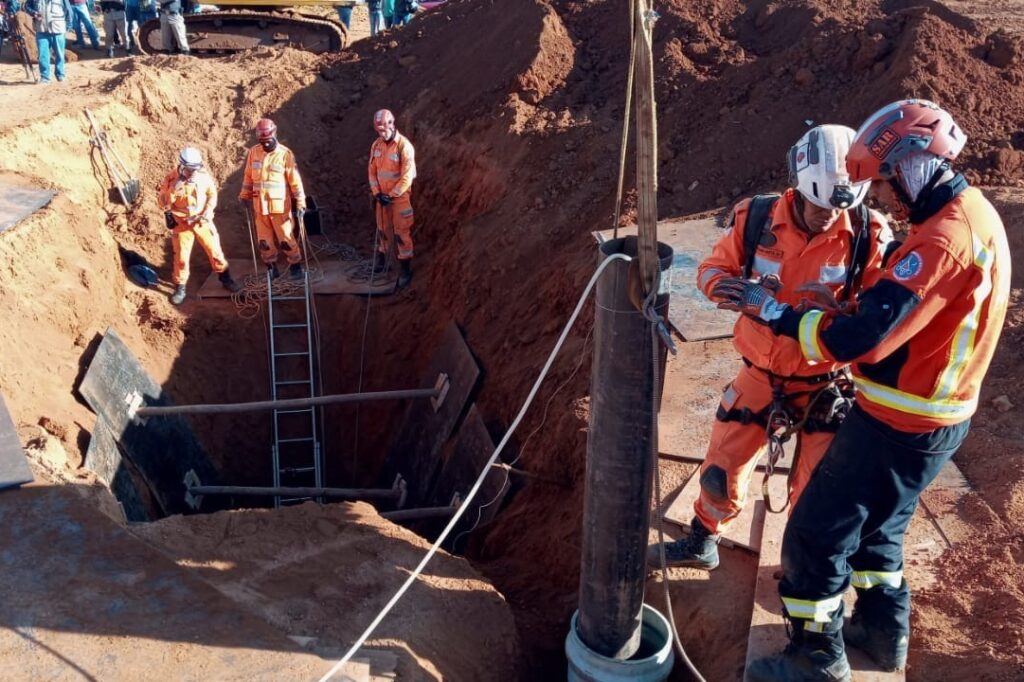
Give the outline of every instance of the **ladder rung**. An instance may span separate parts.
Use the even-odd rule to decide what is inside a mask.
[[[280,386],[283,385],[289,385],[312,384],[311,380],[307,379],[303,380],[298,380],[278,381],[274,384]]]
[[[287,467],[280,470],[280,474],[290,475],[311,472],[316,470],[316,466],[309,466],[305,467]]]
[[[314,499],[311,497],[293,497],[285,498],[283,496],[280,500],[280,503],[284,503],[300,501],[304,501]]]
[[[273,325],[272,329],[289,328],[306,328],[309,326],[304,323],[291,323],[287,324],[277,324]]]
[[[276,296],[271,300],[278,301],[301,300],[305,300],[305,296]]]
[[[295,352],[275,353],[273,357],[282,357],[301,356],[305,356],[310,353],[307,351],[301,351],[299,352]]]
[[[308,442],[315,440],[313,437],[303,437],[301,438],[293,438],[277,439],[279,444],[285,443]]]
[[[301,408],[303,409],[289,410],[279,410],[275,412],[279,417],[280,415],[293,414],[308,413],[312,412],[314,408]]]

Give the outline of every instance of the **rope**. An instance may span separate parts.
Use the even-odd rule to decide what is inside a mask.
[[[326,682],[348,662],[349,662],[418,577],[460,520],[481,487],[485,478],[523,419],[568,335],[600,276],[611,263],[617,260],[632,260],[622,253],[609,256],[597,268],[585,288],[520,410],[478,477],[461,505],[435,541],[427,553],[405,581],[344,656],[321,678],[319,682]]]

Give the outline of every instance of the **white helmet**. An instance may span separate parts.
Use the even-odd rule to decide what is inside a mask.
[[[196,147],[187,147],[181,150],[179,157],[179,162],[182,167],[193,170],[197,170],[203,168],[203,161],[201,153]]]
[[[856,133],[850,128],[840,125],[822,125],[809,129],[790,150],[788,156],[790,182],[808,201],[824,209],[849,209],[857,206],[866,196],[870,182],[852,183],[846,165],[846,157]]]

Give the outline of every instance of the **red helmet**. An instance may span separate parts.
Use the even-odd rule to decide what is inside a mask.
[[[387,109],[381,109],[374,114],[373,121],[374,128],[379,132],[388,132],[395,127],[395,118],[392,112]]]
[[[276,124],[270,119],[266,118],[258,120],[256,127],[257,136],[259,140],[264,140],[273,138],[276,134],[277,128]]]
[[[874,179],[892,179],[895,175],[897,163],[914,153],[925,152],[950,161],[954,160],[963,148],[967,137],[949,113],[928,100],[913,99],[895,102],[877,111],[865,121],[857,132],[847,156],[846,162],[851,182],[858,182]]]

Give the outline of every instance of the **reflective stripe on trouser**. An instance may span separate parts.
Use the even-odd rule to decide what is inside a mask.
[[[898,587],[891,587],[903,567],[903,538],[920,494],[959,447],[968,430],[968,422],[922,434],[902,433],[877,421],[855,406],[841,427],[793,511],[785,531],[782,550],[783,578],[778,587],[789,616],[820,622],[851,583],[853,570],[862,584],[873,583],[872,589],[858,591],[859,601],[868,594],[876,599],[873,611],[893,624],[904,623],[909,627],[909,593],[903,580]]]
[[[389,206],[382,206],[377,203],[376,214],[377,225],[380,236],[379,251],[386,254],[390,252],[389,226],[396,236],[396,252],[398,260],[407,260],[413,258],[414,250],[412,235],[412,229],[414,222],[414,214],[410,194],[406,193],[400,197],[394,198]]]
[[[766,435],[764,426],[754,422],[745,425],[737,421],[722,422],[716,419],[713,423],[708,451],[700,470],[701,491],[694,503],[695,515],[708,530],[717,534],[739,515],[745,503],[750,481],[756,465],[765,449]],[[766,375],[759,370],[744,366],[723,394],[722,407],[728,410],[747,408],[756,413],[769,405],[772,399],[772,388]],[[801,433],[797,435],[800,454],[790,484],[790,504],[794,505],[835,435],[827,432]],[[816,389],[816,385],[799,382],[787,382],[784,388],[786,393],[797,393]],[[810,396],[806,394],[794,397],[790,403],[801,408],[807,405]],[[772,500],[776,507],[781,506],[783,500]],[[784,471],[775,475],[785,476]]]
[[[285,254],[286,259],[289,264],[301,263],[302,258],[301,251],[294,235],[294,224],[291,213],[281,214],[262,215],[257,211],[254,215],[258,242],[257,247],[263,262],[267,264],[275,263],[278,257],[279,247]]]
[[[206,223],[190,228],[184,227],[180,221],[173,234],[173,249],[174,255],[172,281],[176,284],[186,284],[190,273],[189,262],[194,241],[198,240],[200,245],[207,255],[213,271],[219,273],[228,269],[228,263],[222,250],[217,230],[213,223]]]
[[[121,39],[121,48],[127,50],[129,45],[127,29],[127,17],[125,11],[108,11],[103,13],[103,22],[105,37],[105,46],[111,50],[114,44],[113,40],[115,33]]]
[[[187,41],[184,18],[181,14],[170,14],[162,11],[159,16],[162,46],[165,51],[172,52],[177,48],[183,51],[188,51],[189,49]]]

